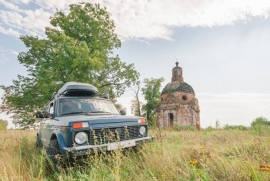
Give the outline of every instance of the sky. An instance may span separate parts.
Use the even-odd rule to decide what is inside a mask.
[[[221,125],[242,125],[249,126],[254,119],[261,116],[270,119],[270,48],[270,0],[165,0],[126,0],[122,1],[104,0],[88,0],[84,2],[99,3],[102,7],[106,7],[115,23],[116,27],[115,31],[122,42],[122,46],[113,52],[119,55],[121,61],[134,64],[136,70],[140,72],[140,79],[165,77],[162,87],[170,82],[172,69],[177,61],[183,70],[184,81],[192,86],[199,101],[202,127],[215,126],[215,122],[219,121]],[[23,35],[37,36],[45,39],[44,31],[46,26],[50,26],[49,17],[55,13],[57,9],[68,13],[68,4],[82,2],[74,0],[0,0],[0,85],[12,85],[12,80],[17,79],[17,75],[27,75],[26,69],[17,60],[18,53],[28,51],[18,36]],[[130,102],[134,95],[128,87],[126,92],[117,100],[127,109],[127,113],[131,115]],[[0,114],[0,119],[10,120],[7,115]],[[4,91],[0,90],[0,97]]]

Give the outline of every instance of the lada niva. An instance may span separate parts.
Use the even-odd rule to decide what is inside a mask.
[[[37,135],[36,147],[44,147],[45,152],[55,165],[57,162],[56,155],[80,156],[85,155],[104,150],[109,151],[122,148],[133,147],[141,143],[148,141],[153,140],[153,137],[148,136],[148,126],[147,121],[144,117],[126,116],[123,110],[119,112],[108,98],[97,97],[98,92],[97,88],[89,84],[73,82],[68,82],[55,94],[45,107],[44,111],[37,111],[36,116],[39,120],[40,126]]]

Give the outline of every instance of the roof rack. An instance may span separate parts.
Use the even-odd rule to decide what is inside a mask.
[[[90,84],[85,83],[73,82],[66,82],[62,87],[57,93],[55,91],[52,96],[48,102],[50,102],[57,97],[64,96],[88,96],[93,97],[97,95],[98,93],[98,89],[94,86]]]
[[[96,87],[90,84],[85,83],[73,82],[66,82],[60,90],[59,88],[59,90],[55,96],[59,97],[60,96],[96,96],[98,93],[98,91]]]

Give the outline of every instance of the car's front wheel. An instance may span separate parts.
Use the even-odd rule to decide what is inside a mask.
[[[58,164],[59,160],[60,159],[56,156],[60,155],[60,151],[59,144],[57,140],[58,139],[55,139],[51,140],[48,146],[47,145],[45,152],[46,150],[46,154],[50,161],[56,166]]]
[[[37,135],[36,140],[36,148],[39,148],[37,149],[42,148],[42,144],[40,139],[39,136],[40,135]]]

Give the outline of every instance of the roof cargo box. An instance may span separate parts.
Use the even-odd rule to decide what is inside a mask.
[[[58,91],[58,95],[71,96],[95,96],[98,92],[97,88],[94,86],[90,84],[85,83],[73,82],[68,82],[64,84],[62,88]]]

